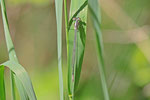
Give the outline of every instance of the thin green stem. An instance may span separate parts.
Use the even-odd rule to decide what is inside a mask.
[[[64,8],[65,16],[65,20],[66,32],[67,35],[66,36],[68,35],[68,19],[67,6],[67,0],[64,0]]]
[[[70,72],[69,68],[70,70],[69,61],[69,36],[68,32],[69,34],[68,30],[69,32],[68,27],[68,18],[67,5],[67,0],[64,0],[64,5],[65,19],[65,24],[66,32],[66,36],[67,50],[67,59],[68,73],[68,90],[70,90],[69,87],[70,89],[69,82],[69,76],[70,78],[69,74],[69,70]],[[69,92],[68,96],[69,94],[69,100],[72,100],[72,95],[71,97],[70,91],[67,92]]]

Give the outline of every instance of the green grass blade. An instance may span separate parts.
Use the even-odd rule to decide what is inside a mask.
[[[0,100],[5,100],[6,99],[5,94],[5,90],[4,77],[4,66],[0,66]]]
[[[0,65],[6,66],[13,72],[18,80],[17,81],[21,82],[21,85],[19,86],[23,86],[23,87],[27,94],[30,100],[36,100],[36,98],[32,84],[30,79],[27,73],[23,67],[24,66],[19,65],[21,64],[16,63],[13,61],[8,61]],[[29,100],[27,98],[23,100]],[[22,92],[23,93],[24,93],[23,89]]]
[[[58,67],[59,77],[59,81],[60,95],[60,100],[63,100],[64,96],[63,98],[63,80],[62,65],[62,16],[63,4],[63,0],[55,0],[55,4],[56,14],[57,30],[57,44],[58,58]]]
[[[75,80],[74,81],[76,82],[72,82],[72,64],[73,66],[72,62],[73,50],[74,45],[73,47],[74,36],[74,32],[73,28],[74,30],[73,18],[76,17],[80,17],[82,21],[82,22],[87,23],[87,0],[73,0],[71,1],[70,12],[70,20],[68,28],[69,33],[67,34],[68,40],[67,45],[69,49],[66,50],[68,50],[67,52],[68,56],[67,60],[68,64],[68,89],[69,95],[74,97],[74,93],[76,90],[79,82],[80,76],[82,65],[84,54],[85,47],[86,33],[86,25],[83,25],[81,22],[79,28],[79,29],[77,33],[77,39],[76,52],[75,69],[75,74],[74,78]]]
[[[17,88],[18,89],[21,100],[28,100],[29,99],[27,94],[20,80],[15,76],[15,81]]]
[[[64,0],[64,6],[65,18],[65,24],[66,30],[66,34],[68,34],[68,18],[67,5],[67,0]]]
[[[80,7],[72,17],[69,22],[68,30],[70,30],[70,28],[73,22],[73,18],[74,18],[87,6],[88,2],[89,1],[85,1],[83,4],[83,5],[80,6]]]
[[[13,43],[11,39],[9,28],[7,17],[6,9],[5,5],[5,1],[3,0],[1,1],[1,5],[2,14],[4,29],[5,33],[5,37],[8,51],[9,55],[9,58],[12,62],[17,63],[18,63],[18,61],[14,48]],[[32,92],[30,95],[27,95],[27,94],[31,92],[24,90],[27,88],[23,88],[26,86],[23,86],[23,85],[12,71],[10,69],[11,81],[12,95],[12,99],[15,100],[16,100],[15,95],[15,90],[14,85],[16,83],[17,88],[19,92],[19,94],[21,98],[21,100],[28,100],[28,97],[29,96],[29,98],[34,99],[32,100],[36,100],[36,97],[33,89]],[[25,82],[29,84],[31,82],[29,81]],[[22,70],[20,73],[22,74]],[[31,87],[30,85],[29,87]],[[31,97],[32,94],[32,98]],[[14,82],[15,80],[15,83]]]
[[[97,47],[98,53],[99,65],[100,63],[99,68],[100,74],[102,85],[102,87],[104,95],[105,100],[109,100],[109,95],[107,87],[106,79],[105,77],[104,66],[103,51],[103,46],[102,35],[100,27],[101,22],[100,19],[100,11],[99,7],[98,2],[97,0],[90,0],[88,1],[89,9],[89,10],[91,14],[91,19],[93,23],[93,26],[95,30],[96,35]]]
[[[7,17],[5,4],[4,0],[2,0],[1,3],[2,16],[4,25],[4,28],[6,41],[8,52],[10,51],[8,50],[10,50],[14,51],[12,49],[14,48],[13,44],[11,40],[9,29]],[[10,71],[11,86],[12,96],[13,100],[16,100],[15,94],[14,81],[14,77],[12,72]],[[9,52],[9,58],[14,60],[15,56],[14,58],[15,54],[15,51],[14,53],[13,51],[11,55]]]
[[[70,90],[70,89],[69,78],[70,80],[69,75],[70,67],[68,66],[70,62],[69,61],[69,51],[68,53],[69,49],[69,37],[67,36],[69,36],[68,23],[69,25],[68,20],[68,15],[67,4],[67,0],[64,0],[64,7],[65,17],[65,21],[66,35],[66,41],[67,45],[66,43],[67,49],[67,59],[68,73],[68,85],[67,83],[68,87],[68,90]],[[69,94],[71,94],[70,91]]]

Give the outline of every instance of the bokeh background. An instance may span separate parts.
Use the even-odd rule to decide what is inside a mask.
[[[149,38],[150,32],[150,0],[99,0],[101,7],[102,23],[101,25],[103,34],[105,57],[105,68],[107,79],[108,87],[111,99],[112,100],[150,100],[150,42]],[[21,64],[25,67],[31,78],[38,100],[59,100],[58,70],[57,63],[57,47],[56,32],[55,5],[54,0],[6,0],[7,11],[11,34],[17,55]],[[86,46],[80,82],[76,95],[76,100],[104,100],[102,92],[102,89],[99,75],[98,66],[95,36],[90,20],[90,17],[88,17]],[[8,55],[5,40],[3,28],[2,19],[0,15],[0,64],[8,60]],[[65,100],[67,100],[67,76],[66,53],[66,46],[64,22],[63,23],[63,72],[65,91]],[[7,97],[7,100],[10,100],[10,92],[9,73],[8,68],[5,72]],[[68,4],[69,6],[70,0],[68,0]]]

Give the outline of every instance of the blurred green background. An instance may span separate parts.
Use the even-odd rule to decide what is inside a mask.
[[[150,0],[100,0],[102,20],[102,24],[101,24],[103,35],[105,55],[105,68],[107,79],[108,86],[111,100],[150,100],[150,42],[149,38],[150,32]],[[25,68],[29,74],[31,78],[38,100],[59,100],[59,92],[57,58],[57,42],[56,38],[57,36],[56,32],[55,5],[54,0],[6,0],[6,4],[9,24],[10,26],[11,34],[15,47],[16,52],[20,62]],[[87,31],[87,36],[86,45],[81,77],[79,87],[76,93],[76,100],[104,100],[102,92],[101,84],[99,76],[97,57],[97,53],[95,43],[95,35],[91,25],[90,18],[88,18]],[[0,63],[4,62],[8,60],[8,55],[4,36],[2,20],[0,15]],[[66,53],[66,46],[64,22],[63,23],[63,72],[64,76],[65,96],[65,100],[67,99],[67,76]],[[9,74],[8,69],[5,72],[5,78],[7,78],[6,82],[7,100],[10,100],[10,91]],[[69,6],[70,0],[68,0],[68,4]]]

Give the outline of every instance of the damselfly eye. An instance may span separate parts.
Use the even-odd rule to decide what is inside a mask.
[[[77,20],[81,20],[78,16]]]
[[[73,21],[77,20],[75,19],[77,18],[73,18]]]

